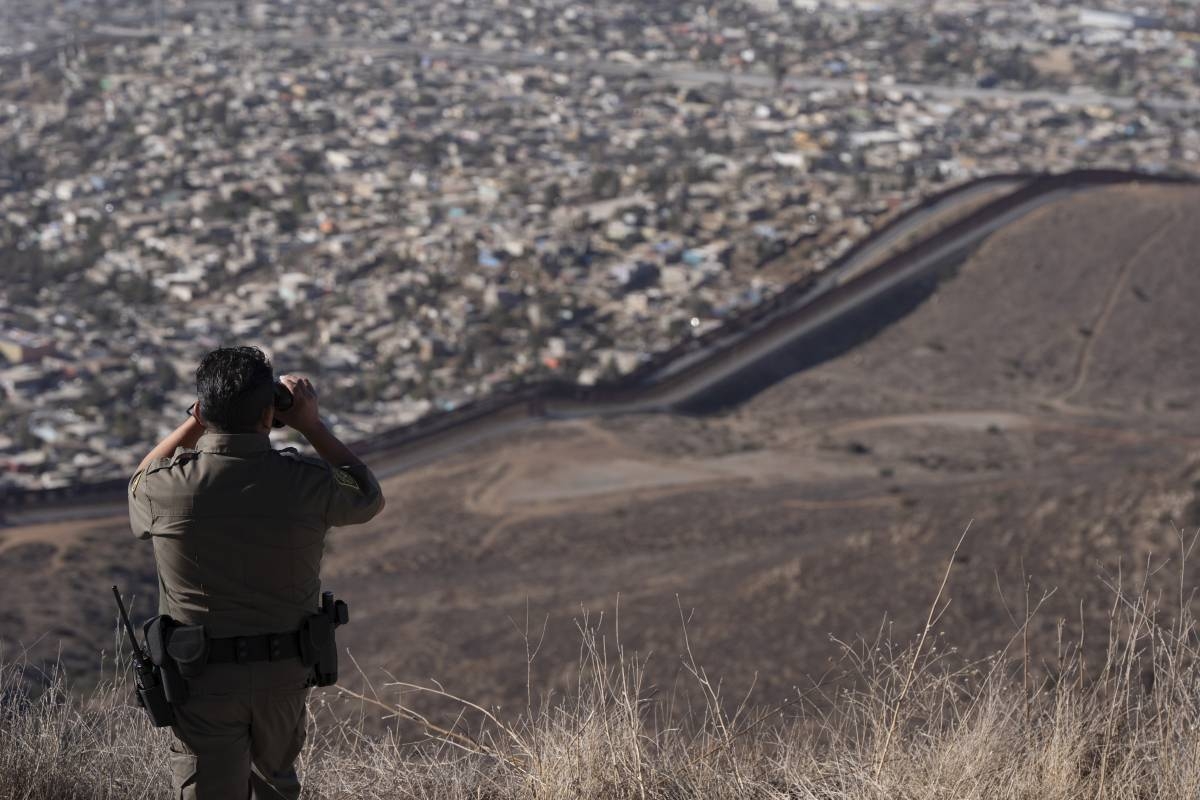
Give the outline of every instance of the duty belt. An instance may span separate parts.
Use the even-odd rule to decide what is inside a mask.
[[[299,657],[301,653],[298,631],[283,633],[210,639],[207,663],[239,663],[284,660]]]

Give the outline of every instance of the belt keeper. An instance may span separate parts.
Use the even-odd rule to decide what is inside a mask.
[[[234,659],[236,663],[243,663],[247,660],[248,654],[248,643],[244,637],[236,637],[234,641]]]

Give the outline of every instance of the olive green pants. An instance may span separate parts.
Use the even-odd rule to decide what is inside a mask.
[[[305,741],[307,685],[311,670],[296,661],[208,665],[203,675],[189,681],[190,697],[184,705],[176,706],[171,757],[174,796],[182,800],[275,800],[279,798],[297,799],[301,786],[293,765]]]

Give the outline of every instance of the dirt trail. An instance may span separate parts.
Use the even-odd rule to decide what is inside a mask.
[[[1033,427],[1037,424],[1033,418],[1025,414],[996,410],[984,410],[980,411],[945,411],[883,416],[851,421],[831,427],[828,432],[835,434],[846,433],[889,427],[906,427],[927,426],[957,428],[967,430],[986,431],[992,428],[1005,429],[1021,429]]]
[[[1071,386],[1063,393],[1054,399],[1055,403],[1065,406],[1069,404],[1069,400],[1082,389],[1087,379],[1093,351],[1096,343],[1107,327],[1108,322],[1124,292],[1134,267],[1141,258],[1163,239],[1166,234],[1174,229],[1174,225],[1179,219],[1179,212],[1174,212],[1158,225],[1130,257],[1122,264],[1106,298],[1105,302],[1089,333],[1081,350],[1077,364],[1075,378]]]

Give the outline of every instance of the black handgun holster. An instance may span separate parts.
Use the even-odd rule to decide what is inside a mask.
[[[143,631],[152,662],[161,670],[162,685],[167,701],[174,705],[184,705],[190,694],[187,679],[197,677],[203,672],[208,656],[208,639],[203,625],[182,625],[167,615],[157,615],[146,622]]]
[[[349,623],[349,607],[343,600],[336,600],[332,592],[326,591],[321,594],[320,612],[306,618],[301,627],[299,639],[302,660],[305,665],[313,667],[312,685],[327,686],[335,684],[338,677],[337,650],[335,638],[335,627]]]
[[[337,651],[334,631],[335,623],[325,614],[315,614],[306,618],[300,632],[301,661],[307,666],[313,666],[314,686],[327,686],[335,684],[338,676]]]

